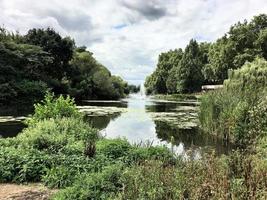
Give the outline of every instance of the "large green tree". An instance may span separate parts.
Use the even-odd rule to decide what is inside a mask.
[[[183,56],[179,64],[177,78],[178,76],[177,88],[177,92],[180,93],[187,93],[199,91],[204,80],[204,78],[201,72],[203,66],[200,49],[198,44],[195,40],[191,39],[189,43],[185,49]]]
[[[62,78],[63,78],[67,71],[68,63],[71,59],[73,54],[74,47],[75,45],[73,40],[72,40],[68,37],[63,38],[54,30],[50,28],[46,28],[48,29],[33,29],[29,30],[27,34],[25,35],[25,39],[26,43],[30,44],[37,45],[43,48],[43,50],[49,53],[50,53],[53,58],[53,63],[47,68],[47,72],[48,72],[50,76],[54,77],[60,80]]]
[[[173,63],[172,64],[172,68],[169,70],[167,79],[166,83],[167,91],[169,94],[176,93],[177,91],[177,87],[178,77],[179,63],[182,58],[183,54],[183,53],[182,49],[178,49],[174,51],[173,50],[172,56],[170,58],[169,62]]]
[[[22,100],[29,103],[35,100],[41,99],[48,88],[58,94],[69,94],[77,99],[117,99],[123,97],[129,91],[127,83],[117,76],[112,76],[109,70],[104,66],[97,62],[92,53],[86,50],[86,47],[75,47],[74,42],[69,37],[63,38],[56,32],[52,29],[31,29],[24,37],[18,33],[12,33],[1,27],[0,29],[0,104],[12,103],[12,101],[18,101]]]

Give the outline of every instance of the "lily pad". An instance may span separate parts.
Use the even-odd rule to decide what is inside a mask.
[[[0,116],[0,123],[13,122],[21,122],[25,120],[26,118],[27,117],[19,116],[21,117],[7,116]]]
[[[118,114],[124,112],[128,111],[127,110],[126,108],[116,107],[110,107],[90,106],[77,106],[79,110],[79,112],[85,113],[88,116],[104,116]]]

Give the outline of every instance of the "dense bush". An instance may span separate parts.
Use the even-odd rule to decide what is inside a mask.
[[[231,72],[230,78],[224,82],[224,89],[206,94],[201,98],[200,115],[200,119],[203,129],[208,132],[214,133],[228,140],[234,141],[235,143],[244,147],[256,141],[260,137],[267,133],[266,128],[266,97],[267,93],[266,89],[267,83],[267,62],[263,60],[258,59],[251,63],[247,63],[240,69]]]
[[[43,152],[31,149],[20,149],[16,148],[12,147],[0,147],[0,182],[15,182],[19,183],[26,182],[38,182],[41,180],[41,176],[45,174],[46,168],[51,165],[51,157]]]
[[[152,147],[154,146],[148,147],[133,146],[130,150],[126,156],[128,162],[137,163],[141,163],[147,160],[160,160],[168,163],[174,161],[174,156],[167,147],[160,146]]]
[[[102,139],[104,140],[100,140],[96,143],[97,153],[103,154],[108,157],[113,159],[117,159],[124,156],[128,155],[129,149],[130,151],[131,146],[127,140],[123,139]]]
[[[40,120],[42,120],[52,118],[71,117],[75,117],[79,118],[82,116],[79,112],[75,104],[73,99],[68,96],[65,98],[61,95],[57,98],[55,97],[53,93],[47,92],[44,99],[41,102],[34,105],[34,113],[31,117],[27,122],[29,125],[32,124],[36,123]]]
[[[122,168],[120,164],[114,164],[116,165],[111,165],[105,168],[102,172],[98,173],[87,174],[83,174],[74,182],[73,186],[67,188],[57,193],[53,199],[58,200],[71,200],[75,199],[79,200],[92,199],[108,199],[115,196],[121,190],[123,186],[120,182],[120,178],[122,173]]]
[[[142,165],[137,165],[126,169],[121,177],[121,181],[124,186],[123,190],[120,194],[118,199],[143,199],[160,200],[179,199],[183,197],[185,178],[182,173],[182,171],[178,168],[170,166],[166,166],[164,167],[162,162],[154,161],[147,162]]]
[[[29,148],[34,148],[39,150],[46,151],[52,153],[56,153],[64,151],[66,153],[83,153],[85,146],[88,141],[94,142],[98,139],[98,135],[97,130],[91,128],[88,124],[84,122],[79,118],[75,118],[71,117],[72,118],[60,118],[52,119],[54,118],[39,121],[35,124],[29,127],[17,136],[17,138],[20,142],[20,146],[23,146]]]

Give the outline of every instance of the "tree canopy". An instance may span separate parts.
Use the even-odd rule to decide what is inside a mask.
[[[200,91],[202,84],[222,84],[224,80],[228,78],[228,74],[229,70],[238,69],[246,63],[254,60],[258,57],[267,59],[267,14],[261,14],[256,16],[250,21],[239,22],[230,27],[230,29],[227,34],[212,43],[202,43],[198,44],[196,40],[190,40],[183,53],[181,49],[173,51],[171,50],[165,53],[161,53],[159,56],[158,63],[155,71],[149,76],[146,79],[145,85],[148,93],[188,93]],[[175,51],[180,53],[176,53],[176,59],[172,59]],[[166,73],[167,70],[170,73]]]
[[[63,37],[54,30],[50,28],[44,29],[30,29],[27,34],[23,36],[18,33],[12,33],[1,27],[0,32],[0,104],[6,104],[18,100],[30,102],[43,98],[46,91],[50,89],[57,94],[69,94],[77,99],[117,99],[125,96],[130,91],[128,84],[119,77],[112,75],[110,71],[93,57],[93,53],[89,52],[85,46],[80,47],[76,47],[75,42],[69,37]]]

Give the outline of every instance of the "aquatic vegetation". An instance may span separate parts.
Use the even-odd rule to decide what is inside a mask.
[[[159,112],[149,113],[153,120],[156,121],[166,122],[168,125],[183,129],[190,129],[198,126],[199,122],[198,121],[198,116],[196,111],[192,111],[194,112]]]
[[[77,107],[79,110],[79,112],[83,113],[88,116],[104,116],[118,114],[125,112],[127,112],[127,110],[126,108],[118,107],[112,107],[104,106],[106,107],[94,106],[77,106]]]
[[[25,117],[21,117],[7,116],[0,116],[0,123],[13,122],[21,122],[25,120],[27,118]]]

